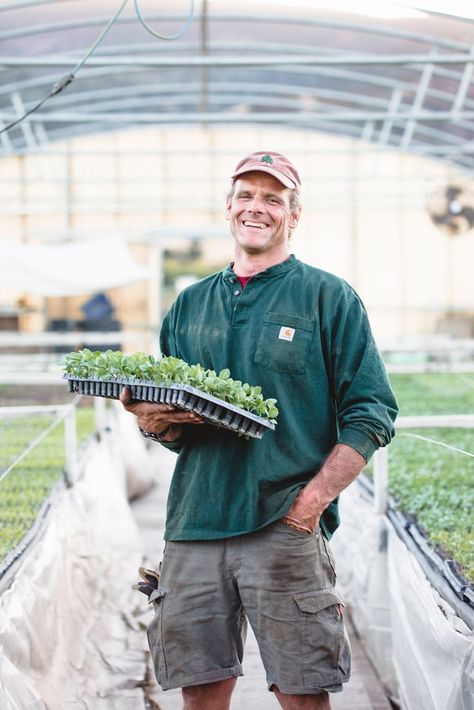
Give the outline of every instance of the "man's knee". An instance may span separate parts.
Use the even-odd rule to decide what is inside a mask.
[[[220,681],[182,688],[182,692],[184,703],[183,710],[228,710],[231,697],[237,678],[231,677]]]
[[[311,695],[302,695],[284,694],[275,686],[272,688],[283,710],[331,710],[331,706],[328,693],[324,691],[320,693]]]

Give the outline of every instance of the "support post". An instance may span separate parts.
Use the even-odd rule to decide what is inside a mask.
[[[64,434],[65,456],[65,479],[67,487],[72,487],[75,482],[77,474],[77,443],[76,420],[76,407],[72,405],[64,420]]]
[[[106,401],[101,397],[93,397],[94,405],[94,419],[95,429],[99,437],[100,438],[106,426]]]
[[[374,455],[374,500],[375,512],[381,515],[385,515],[388,505],[388,451],[387,447],[382,447],[377,450]]]
[[[151,244],[150,251],[150,260],[148,284],[148,315],[151,338],[151,345],[149,352],[155,355],[159,352],[158,341],[158,334],[161,321],[162,302],[163,270],[163,247],[160,236],[156,242]]]

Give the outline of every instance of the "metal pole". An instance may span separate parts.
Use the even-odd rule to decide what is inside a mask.
[[[452,53],[438,54],[434,60],[432,54],[422,53],[418,54],[404,53],[383,54],[343,53],[332,55],[296,54],[264,54],[228,56],[209,55],[205,56],[176,55],[170,56],[160,56],[151,54],[144,56],[129,55],[93,56],[88,59],[88,67],[106,66],[163,67],[179,68],[202,67],[217,67],[288,66],[372,66],[397,66],[434,64],[442,66],[447,65],[464,65],[470,61],[470,54],[466,52],[454,52]],[[53,66],[66,69],[77,65],[77,58],[58,54],[53,56],[44,55],[33,57],[6,55],[0,55],[0,65],[7,68],[33,66],[37,68]]]
[[[474,69],[474,65],[472,61],[465,65],[463,74],[459,85],[458,90],[453,102],[452,111],[452,120],[457,121],[460,116],[463,104],[467,95],[472,78]],[[474,57],[474,44],[471,48],[470,56]]]
[[[388,505],[388,451],[387,447],[382,447],[375,452],[374,457],[374,473],[373,477],[374,483],[374,505],[376,514],[385,515]]]
[[[95,430],[101,438],[102,433],[106,427],[106,402],[104,398],[98,397],[93,397],[94,405],[94,414]]]
[[[157,336],[161,322],[163,277],[162,273],[163,269],[163,245],[161,239],[157,239],[150,248],[149,257],[148,294],[148,313],[151,341],[148,347],[151,354],[157,354],[159,350],[157,340]]]
[[[314,128],[319,125],[327,125],[331,122],[346,123],[373,121],[393,121],[398,123],[412,121],[414,116],[406,111],[395,113],[384,110],[362,110],[336,111],[332,110],[309,113],[296,110],[283,112],[273,111],[252,114],[212,112],[207,113],[169,112],[120,112],[116,107],[115,111],[87,113],[76,111],[48,111],[48,122],[58,124],[76,122],[80,124],[94,123],[109,124],[161,124],[165,123],[186,124],[213,123],[219,124],[248,123],[264,123],[273,122],[277,124],[297,121]],[[415,117],[417,121],[443,122],[451,120],[451,111],[422,109]],[[474,110],[463,109],[460,119],[470,123],[474,118]],[[32,113],[27,120],[31,122],[44,122],[44,115]],[[0,110],[0,121],[6,121],[15,118],[11,113]],[[56,134],[49,132],[52,138]]]
[[[65,480],[68,487],[73,487],[77,474],[77,444],[76,421],[76,408],[72,405],[65,419],[64,437],[65,453]]]

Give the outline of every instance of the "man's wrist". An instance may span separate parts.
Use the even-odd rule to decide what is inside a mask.
[[[321,494],[316,483],[313,478],[299,493],[298,496],[299,504],[303,503],[312,510],[317,511],[320,515],[331,501],[327,503],[323,502],[321,498]]]
[[[174,424],[169,424],[165,429],[158,433],[150,432],[141,429],[139,429],[141,434],[144,438],[153,440],[158,442],[162,442],[166,441],[166,437],[172,428]]]

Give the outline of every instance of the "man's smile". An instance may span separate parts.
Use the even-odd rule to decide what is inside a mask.
[[[256,228],[261,229],[268,227],[268,224],[259,222],[255,222],[246,220],[242,220],[242,224],[246,227]]]

